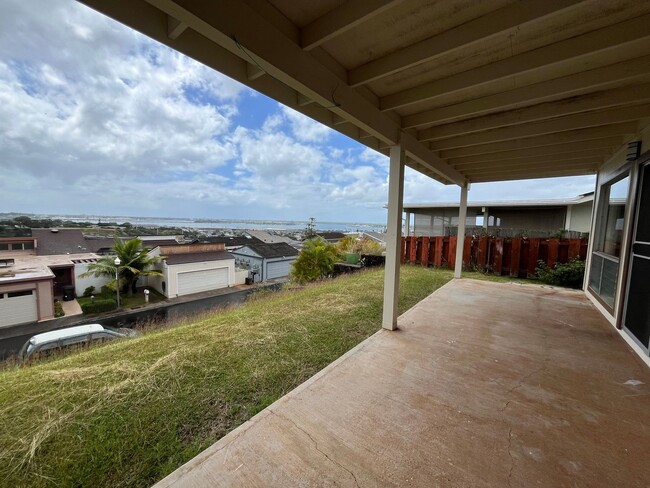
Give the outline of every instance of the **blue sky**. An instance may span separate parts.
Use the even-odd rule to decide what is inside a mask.
[[[4,0],[0,5],[0,212],[71,213],[144,216],[307,220],[310,216],[322,221],[384,222],[387,193],[387,158],[306,117],[71,0]],[[470,200],[556,198],[570,197],[593,190],[594,176],[473,185]],[[407,168],[405,186],[405,202],[457,201],[459,188],[438,183]]]

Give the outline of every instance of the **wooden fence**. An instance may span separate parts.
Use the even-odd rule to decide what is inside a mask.
[[[515,277],[529,277],[535,275],[535,269],[539,260],[552,267],[557,263],[566,263],[576,257],[585,260],[587,252],[587,239],[531,238],[504,238],[483,236],[479,237],[466,236],[464,245],[463,260],[463,268],[487,271],[499,275],[509,275]],[[402,237],[401,261],[426,266],[447,267],[454,270],[457,240],[457,236],[435,237]]]

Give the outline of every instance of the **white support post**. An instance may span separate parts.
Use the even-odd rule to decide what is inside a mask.
[[[410,212],[406,212],[405,215],[405,236],[407,236],[407,238],[410,234],[410,226],[411,214]]]
[[[400,263],[400,256],[402,232],[403,195],[405,152],[401,145],[397,145],[390,148],[390,167],[388,191],[388,211],[386,245],[384,292],[382,327],[389,330],[395,330],[397,326]]]
[[[489,211],[488,207],[483,207],[483,227],[487,232],[488,226],[489,215]]]
[[[461,187],[460,198],[459,217],[457,231],[457,239],[455,263],[454,278],[461,278],[463,260],[465,233],[467,210],[468,184]]]

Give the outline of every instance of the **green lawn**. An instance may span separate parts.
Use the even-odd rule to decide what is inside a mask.
[[[379,329],[382,306],[383,270],[371,270],[316,285],[271,294],[262,293],[243,308],[204,317],[174,328],[149,333],[141,337],[103,346],[34,366],[0,372],[0,486],[62,486],[113,487],[150,486]],[[411,307],[452,278],[451,271],[402,266],[400,313]]]

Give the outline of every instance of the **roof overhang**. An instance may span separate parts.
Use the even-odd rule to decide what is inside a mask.
[[[445,184],[592,174],[618,149],[649,123],[650,105],[650,3],[633,0],[521,0],[442,0],[434,3],[427,0],[313,0],[305,3],[288,0],[81,0],[105,14],[386,155],[390,145],[403,144],[409,166]]]

